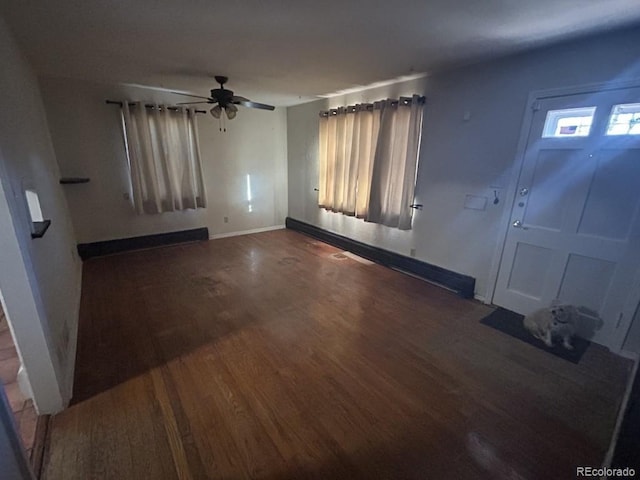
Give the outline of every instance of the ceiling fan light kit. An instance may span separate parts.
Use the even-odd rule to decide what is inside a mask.
[[[216,107],[211,108],[210,112],[213,117],[217,119],[220,119],[222,110],[220,106],[218,105],[214,106]]]
[[[236,115],[238,111],[237,107],[235,105],[231,104],[232,105],[228,105],[225,109],[225,111],[229,120],[231,120],[236,117]]]

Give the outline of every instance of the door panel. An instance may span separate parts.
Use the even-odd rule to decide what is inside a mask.
[[[601,311],[615,272],[616,262],[570,253],[560,288],[559,298],[568,303],[582,305],[596,312]]]
[[[640,88],[633,88],[588,94],[540,99],[533,116],[494,295],[494,303],[523,314],[548,306],[555,300],[585,307],[597,313],[603,321],[602,327],[590,335],[594,341],[616,348],[621,344],[640,297],[636,285],[640,285],[640,135],[607,135],[610,115],[616,104],[640,102]],[[632,118],[624,111],[617,119]]]
[[[531,181],[527,182],[531,187],[524,187],[530,191],[526,194],[520,194],[521,197],[529,197],[519,199],[517,203],[526,202],[522,214],[522,221],[529,226],[543,228],[559,232],[564,222],[564,218],[570,206],[570,201],[573,196],[565,194],[571,189],[579,188],[579,179],[572,173],[585,168],[579,154],[580,150],[566,149],[539,149],[535,158],[530,159],[534,164]]]
[[[552,263],[553,250],[539,246],[522,243],[517,243],[513,264],[508,284],[509,289],[537,300],[541,300],[543,296],[543,287]]]
[[[640,203],[638,178],[640,178],[640,160],[637,149],[622,150],[618,149],[600,150],[596,171],[591,184],[578,229],[578,234],[598,236],[611,239],[628,240],[631,225],[630,221],[635,217]]]

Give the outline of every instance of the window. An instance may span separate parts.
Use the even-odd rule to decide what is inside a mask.
[[[620,104],[613,107],[611,112],[607,129],[606,135],[640,135],[640,103],[636,103],[632,104]]]
[[[124,138],[132,185],[134,207],[138,213],[156,213],[205,207],[206,201],[199,147],[196,118],[196,113],[193,109],[169,107],[158,105],[149,106],[139,102],[131,104],[125,101],[122,105],[122,119]]]
[[[368,221],[406,230],[411,228],[412,208],[422,124],[424,97],[415,95],[410,98],[403,97],[396,101],[388,100],[368,104],[345,107],[321,113],[319,129],[319,206],[328,210],[358,217]]]
[[[596,107],[584,107],[582,108],[576,108],[548,111],[543,130],[543,138],[583,137],[589,136]]]

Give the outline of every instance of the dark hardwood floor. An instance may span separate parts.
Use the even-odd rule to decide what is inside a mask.
[[[42,477],[46,479],[331,479],[574,479],[576,465],[600,466],[607,448],[631,363],[593,345],[576,366],[478,323],[492,308],[375,264],[365,264],[338,254],[339,250],[289,230],[258,234],[92,259],[85,262],[74,402],[70,408],[52,418]]]

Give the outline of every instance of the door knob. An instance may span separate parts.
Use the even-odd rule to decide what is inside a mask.
[[[519,194],[522,196],[526,196],[529,192],[529,190],[525,187],[520,189]]]
[[[523,226],[523,223],[519,220],[517,220],[513,222],[512,226],[516,228],[521,228],[526,230],[527,228]]]

